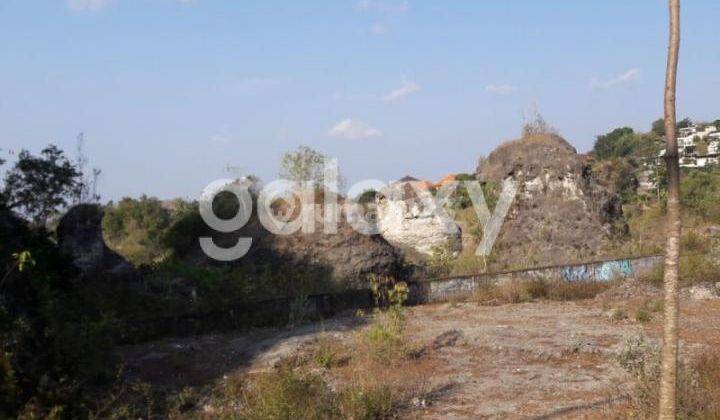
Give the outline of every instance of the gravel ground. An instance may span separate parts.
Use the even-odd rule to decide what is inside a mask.
[[[661,314],[652,311],[650,322],[635,321],[637,309],[650,306],[660,295],[656,289],[626,284],[590,300],[575,302],[539,302],[485,307],[474,303],[439,304],[408,308],[406,332],[409,340],[427,350],[421,363],[430,393],[403,410],[400,417],[437,419],[460,418],[622,418],[623,401],[632,382],[615,360],[626,339],[642,334],[657,344],[661,333]],[[331,320],[294,329],[260,329],[247,332],[172,339],[123,348],[121,354],[127,364],[128,378],[145,381],[170,390],[215,383],[225,377],[270,369],[280,360],[306,348],[323,332],[348,344],[367,324],[367,320],[346,313]],[[707,346],[720,345],[720,299],[696,300],[686,294],[682,301],[682,352],[687,356]],[[620,309],[628,318],[613,316]]]

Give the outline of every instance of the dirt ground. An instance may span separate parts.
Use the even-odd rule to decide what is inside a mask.
[[[647,309],[650,320],[641,322],[636,319],[639,308],[651,308],[660,299],[660,292],[650,287],[631,284],[616,287],[590,300],[571,302],[539,302],[493,306],[482,306],[475,303],[445,303],[408,308],[406,332],[409,341],[427,350],[418,365],[430,391],[401,411],[400,417],[433,419],[472,418],[622,418],[631,379],[619,366],[616,359],[626,340],[642,334],[651,342],[660,343],[662,315],[657,310]],[[306,348],[322,333],[348,343],[368,324],[368,317],[360,318],[351,313],[326,321],[293,329],[261,329],[239,333],[208,335],[190,338],[170,339],[123,348],[121,352],[126,362],[128,379],[140,380],[169,389],[212,384],[231,376],[270,369],[280,360]],[[681,300],[682,352],[686,358],[707,346],[720,345],[720,299],[701,300],[690,298],[686,293]]]

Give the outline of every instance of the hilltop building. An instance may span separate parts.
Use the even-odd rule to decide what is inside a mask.
[[[692,126],[678,129],[678,149],[681,167],[700,168],[720,163],[720,132],[715,125],[692,125]],[[658,154],[658,158],[662,158],[666,152],[663,148]]]

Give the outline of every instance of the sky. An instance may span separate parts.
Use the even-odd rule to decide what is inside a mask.
[[[224,0],[0,0],[0,156],[12,159],[21,148],[37,153],[50,142],[74,155],[77,134],[83,132],[90,165],[102,169],[98,190],[104,200],[144,195],[196,199],[204,187],[217,178],[253,173],[265,181],[276,180],[281,154],[304,144],[337,159],[348,185],[363,179],[395,180],[407,174],[434,181],[449,173],[472,172],[480,155],[487,155],[501,142],[518,137],[523,123],[536,110],[582,153],[591,149],[595,136],[624,125],[646,132],[653,120],[661,116],[667,37],[667,6],[664,0],[517,0],[491,1],[367,0],[264,1]],[[678,116],[702,120],[720,119],[720,3],[716,0],[684,0],[678,88]]]

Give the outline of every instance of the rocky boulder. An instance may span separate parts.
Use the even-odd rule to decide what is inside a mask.
[[[319,267],[326,270],[334,283],[343,287],[358,288],[367,287],[369,274],[400,274],[401,264],[401,255],[388,242],[378,235],[366,235],[358,233],[348,223],[342,222],[338,228],[338,232],[334,234],[324,234],[321,226],[313,233],[305,233],[299,232],[292,235],[284,236],[269,234],[261,238],[256,247],[265,249],[293,264]]]
[[[479,165],[476,176],[482,182],[492,182],[498,184],[509,178],[517,182],[518,190],[493,249],[494,254],[516,266],[546,265],[588,258],[599,255],[605,243],[615,232],[614,222],[622,215],[621,201],[616,191],[602,173],[595,171],[587,157],[579,154],[568,142],[556,135],[535,135],[502,144]]]
[[[284,272],[291,276],[310,278],[318,285],[318,291],[322,291],[328,287],[351,288],[367,288],[370,274],[383,274],[401,276],[403,267],[402,255],[380,235],[367,235],[356,232],[347,222],[345,217],[339,217],[337,233],[325,233],[321,222],[316,222],[314,232],[299,231],[289,234],[277,235],[262,227],[255,212],[250,221],[237,232],[223,233],[210,231],[197,214],[187,216],[197,219],[195,224],[202,229],[183,235],[189,244],[181,249],[176,248],[174,253],[188,263],[199,266],[228,264],[246,271],[257,273],[260,279],[267,270]],[[200,248],[196,239],[201,236],[211,236],[218,247],[227,248],[235,245],[239,237],[252,238],[252,244],[247,254],[239,259],[228,263],[220,263],[206,256]],[[287,279],[288,283],[292,283],[295,279]]]
[[[108,248],[103,239],[101,222],[102,224],[103,212],[100,206],[91,204],[81,204],[72,208],[61,218],[57,230],[58,243],[62,251],[71,256],[74,264],[83,274],[87,278],[94,278],[98,276],[108,276],[115,279],[129,280],[136,278],[138,274],[132,265],[119,255]]]
[[[449,217],[442,216],[435,212],[433,206],[429,206],[418,194],[426,191],[422,185],[414,185],[410,182],[399,182],[390,185],[381,191],[376,198],[377,212],[377,225],[382,237],[395,247],[426,256],[432,255],[435,250],[439,247],[449,246],[454,253],[462,250],[462,237],[460,227]]]

